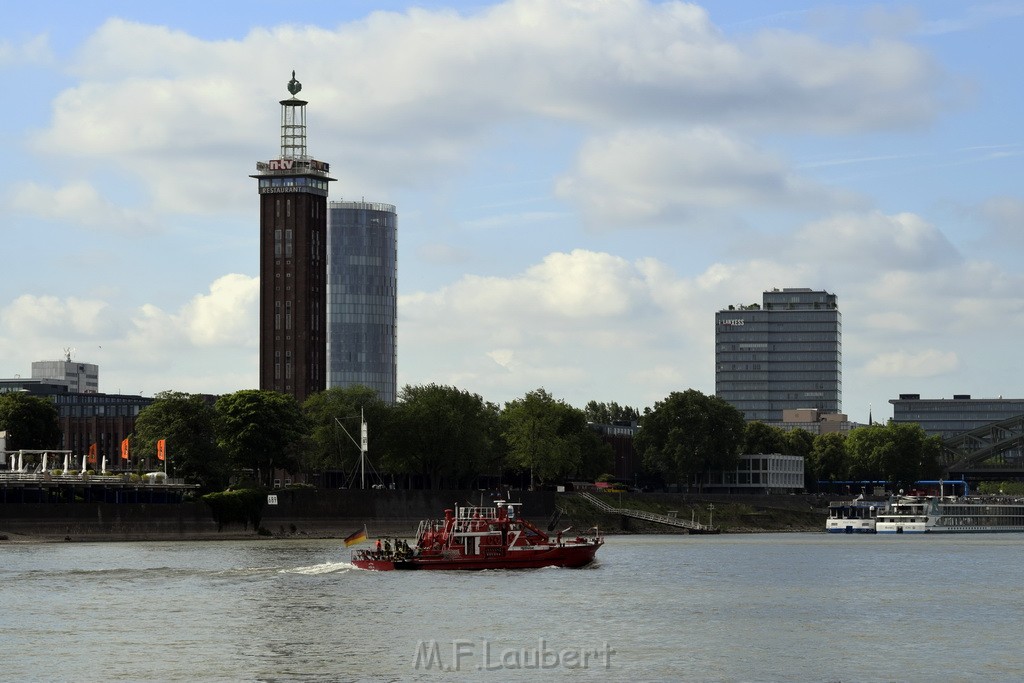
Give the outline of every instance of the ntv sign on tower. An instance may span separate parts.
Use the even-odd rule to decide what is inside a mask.
[[[325,173],[329,173],[329,163],[320,161],[313,159],[300,160],[294,159],[275,159],[264,162],[257,162],[257,170],[262,171],[292,171],[299,170],[306,171],[310,170]]]

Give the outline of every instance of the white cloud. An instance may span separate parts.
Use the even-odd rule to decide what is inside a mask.
[[[257,28],[240,40],[206,41],[179,31],[112,18],[102,25],[74,58],[72,71],[81,80],[56,98],[52,122],[35,139],[35,147],[50,154],[102,160],[147,184],[159,211],[208,211],[240,206],[252,198],[245,180],[224,181],[252,168],[255,160],[276,156],[277,100],[285,93],[280,64],[295,65],[309,99],[310,153],[342,165],[346,186],[370,195],[428,183],[439,168],[460,167],[483,134],[510,120],[539,117],[581,125],[608,125],[624,118],[663,126],[708,121],[761,130],[768,125],[793,130],[855,130],[928,121],[938,109],[935,67],[922,51],[903,43],[833,46],[809,37],[766,31],[747,43],[730,42],[698,7],[674,2],[656,4],[635,0],[600,3],[511,0],[470,15],[412,10],[405,14],[379,12],[334,30],[312,27]],[[797,191],[785,172],[764,155],[756,155],[762,180],[778,183],[785,196]]]
[[[925,270],[953,265],[960,261],[961,257],[940,230],[918,215],[907,213],[888,215],[875,211],[856,214],[848,213],[835,215],[809,223],[794,233],[787,246],[795,260],[810,262],[827,258],[830,268],[843,268],[865,272]]]
[[[53,338],[62,333],[66,334],[65,345],[81,337],[94,337],[101,332],[103,327],[108,321],[105,316],[108,312],[106,302],[70,297],[63,300],[55,296],[25,294],[18,297],[0,311],[0,318],[5,335],[24,338]]]
[[[151,304],[142,306],[132,320],[134,327],[131,337],[139,351],[145,348],[159,349],[167,353],[179,352],[182,344],[199,349],[207,347],[258,348],[258,317],[259,279],[239,274],[228,274],[213,282],[208,293],[196,295],[176,313],[166,312]]]
[[[719,265],[693,278],[683,277],[662,261],[651,257],[631,261],[603,253],[580,249],[549,254],[538,263],[510,277],[466,276],[440,289],[399,298],[399,339],[403,351],[399,369],[405,382],[439,381],[466,385],[490,399],[504,402],[540,385],[579,406],[592,399],[613,400],[606,387],[618,386],[625,398],[614,400],[652,405],[672,391],[690,386],[713,393],[713,312],[729,302],[750,298],[750,291],[760,292],[773,277],[793,276],[800,271],[771,263],[755,263],[729,268]],[[416,368],[430,367],[430,377],[416,376]],[[754,280],[756,289],[743,291]]]
[[[206,293],[198,294],[177,311],[167,311],[154,304],[145,304],[132,311],[118,310],[106,301],[21,294],[0,310],[0,354],[6,362],[0,374],[28,376],[31,361],[61,358],[64,348],[74,348],[74,358],[101,365],[101,391],[114,392],[123,389],[134,393],[140,384],[152,392],[168,389],[205,393],[223,393],[256,386],[258,335],[258,279],[231,273],[215,280]]]
[[[62,222],[103,231],[136,235],[154,232],[157,228],[155,219],[151,214],[122,207],[102,197],[93,185],[85,181],[75,181],[58,188],[44,186],[32,182],[22,183],[12,188],[9,201],[13,209],[45,219]]]
[[[485,397],[506,400],[537,386],[549,371],[547,388],[577,405],[601,396],[601,386],[621,387],[623,402],[651,405],[671,391],[693,387],[709,393],[714,390],[713,314],[729,305],[760,302],[761,292],[774,287],[811,287],[837,293],[843,318],[844,385],[853,404],[864,409],[871,400],[882,401],[908,390],[906,379],[915,379],[914,390],[939,386],[926,381],[964,371],[964,359],[1015,353],[1013,330],[1024,330],[1024,276],[1006,272],[989,263],[965,260],[935,227],[914,214],[886,215],[872,212],[850,213],[812,222],[776,239],[779,247],[753,256],[712,263],[699,272],[683,274],[667,261],[652,256],[630,260],[584,249],[549,254],[534,265],[508,277],[466,276],[440,289],[400,298],[399,333],[404,356],[400,369],[412,383],[437,379],[413,376],[411,368],[428,367],[447,381],[464,380]]]
[[[417,256],[425,262],[440,264],[458,264],[467,262],[471,252],[464,247],[439,243],[422,244],[417,250]]]
[[[1002,247],[1012,246],[1016,255],[1024,244],[1024,199],[1017,197],[1003,195],[988,198],[975,207],[971,208],[968,213],[977,216],[981,221],[985,229],[977,242],[983,251],[988,251],[992,244],[998,244]]]
[[[182,311],[180,317],[189,334],[190,341],[197,346],[232,346],[258,348],[258,339],[254,332],[258,326],[259,279],[239,274],[228,274],[212,283],[209,294],[197,295]]]
[[[558,193],[578,204],[591,222],[599,225],[628,226],[653,222],[681,222],[693,211],[731,209],[737,206],[782,207],[825,206],[840,201],[838,193],[821,188],[793,174],[786,162],[747,143],[719,128],[702,127],[686,130],[634,129],[591,139],[581,148],[576,170],[558,182]]]
[[[942,351],[935,349],[925,349],[914,351],[896,351],[879,354],[869,361],[864,368],[864,372],[871,376],[891,378],[927,378],[951,373],[959,369],[959,360],[957,354],[951,351]]]
[[[31,37],[19,44],[4,40],[0,40],[0,68],[15,66],[35,66],[39,65],[46,66],[52,65],[55,61],[49,42],[49,37],[45,33]]]

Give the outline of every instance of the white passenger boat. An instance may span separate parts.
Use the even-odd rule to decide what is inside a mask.
[[[877,516],[886,506],[886,500],[868,500],[862,495],[853,500],[829,502],[829,513],[826,523],[826,531],[830,533],[863,534],[876,533],[876,522]]]

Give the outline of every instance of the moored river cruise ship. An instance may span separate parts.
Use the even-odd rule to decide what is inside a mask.
[[[878,514],[875,529],[878,534],[1024,532],[1024,500],[1001,496],[957,497],[925,496],[899,496]]]

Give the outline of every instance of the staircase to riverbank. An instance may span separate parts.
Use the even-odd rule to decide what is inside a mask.
[[[720,533],[717,528],[694,521],[682,519],[674,516],[664,515],[628,508],[618,508],[611,505],[597,496],[588,492],[578,492],[579,496],[603,512],[679,528],[684,528],[695,534],[709,534]]]

